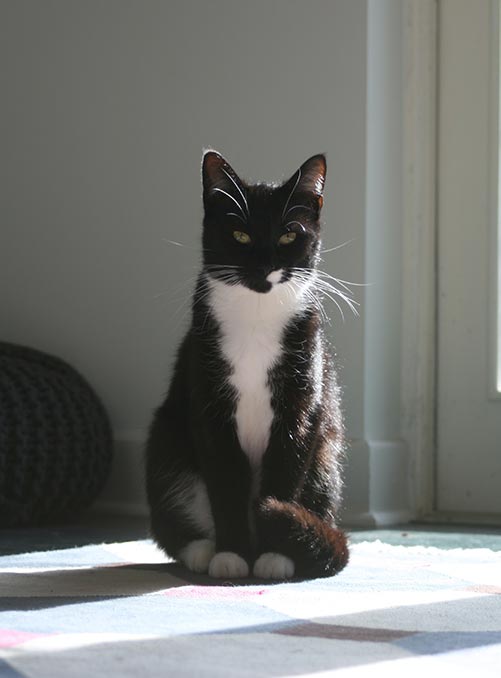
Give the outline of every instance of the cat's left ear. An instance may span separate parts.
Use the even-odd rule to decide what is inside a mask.
[[[243,211],[246,207],[243,184],[237,174],[225,159],[220,154],[215,151],[207,151],[204,155],[202,165],[203,196],[205,204],[214,199],[218,201],[225,200],[230,206],[234,202],[233,207],[239,206]]]
[[[297,172],[284,185],[284,191],[288,197],[288,203],[293,204],[293,194],[301,194],[307,198],[320,210],[323,204],[323,196],[326,174],[326,159],[324,154],[318,154],[313,156],[303,163]]]

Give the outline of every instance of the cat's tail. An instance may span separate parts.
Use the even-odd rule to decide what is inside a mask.
[[[302,506],[294,502],[285,502],[272,498],[266,498],[257,507],[257,528],[261,552],[270,552],[279,553],[288,557],[294,562],[294,575],[302,578],[325,577],[335,575],[345,567],[350,557],[345,533]]]

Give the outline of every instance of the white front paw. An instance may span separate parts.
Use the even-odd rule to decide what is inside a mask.
[[[209,564],[215,553],[215,545],[214,541],[207,539],[199,539],[191,542],[179,552],[178,559],[190,570],[197,573],[206,573],[208,570]]]
[[[245,560],[235,553],[231,552],[219,552],[214,556],[210,562],[208,571],[210,576],[220,578],[234,578],[247,577],[249,573],[249,568]]]
[[[287,579],[293,577],[295,569],[294,562],[289,558],[281,554],[270,552],[261,555],[254,564],[253,573],[255,577],[266,579]]]

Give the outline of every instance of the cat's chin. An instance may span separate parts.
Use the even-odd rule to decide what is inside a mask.
[[[249,289],[254,292],[265,294],[270,292],[273,288],[274,284],[266,280],[262,281],[244,281],[242,284]]]

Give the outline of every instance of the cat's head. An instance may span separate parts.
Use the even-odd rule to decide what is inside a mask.
[[[294,278],[295,271],[305,271],[316,267],[320,248],[320,231],[319,216],[323,201],[323,194],[326,172],[325,155],[316,155],[307,160],[289,180],[278,186],[262,184],[251,185],[242,180],[222,156],[213,150],[204,154],[202,169],[204,213],[203,232],[203,252],[204,268],[209,275],[230,284],[241,284],[256,292],[267,293],[275,286]]]

